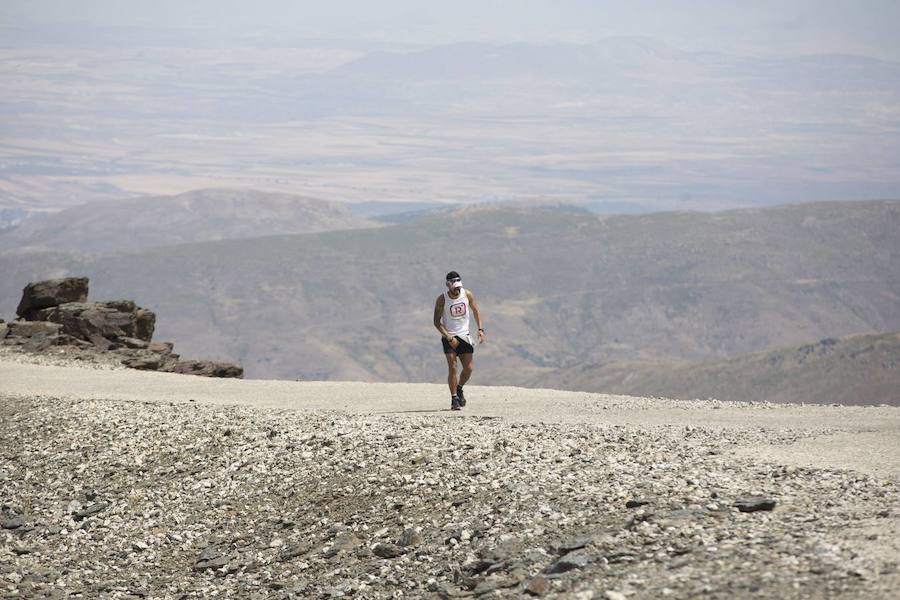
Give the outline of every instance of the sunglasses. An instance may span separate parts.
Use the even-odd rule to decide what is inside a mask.
[[[447,280],[447,283],[452,283],[461,281],[461,278],[453,278]]]

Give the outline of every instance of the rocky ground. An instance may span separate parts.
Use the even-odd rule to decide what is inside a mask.
[[[517,597],[580,598],[895,598],[898,584],[900,488],[896,479],[837,469],[794,467],[745,456],[735,449],[762,444],[786,445],[823,432],[789,428],[515,422],[502,418],[449,413],[361,414],[323,410],[304,411],[187,401],[147,402],[10,394],[0,382],[0,596],[30,598],[324,598]]]

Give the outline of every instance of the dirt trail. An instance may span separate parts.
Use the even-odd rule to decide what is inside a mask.
[[[698,427],[819,431],[823,434],[788,446],[753,446],[741,448],[739,453],[794,465],[852,469],[881,476],[900,478],[900,408],[890,407],[780,406],[638,398],[551,390],[505,387],[467,386],[468,405],[462,413],[450,413],[444,385],[340,382],[304,382],[253,380],[226,380],[130,370],[107,370],[30,364],[0,359],[0,395],[122,400],[141,402],[196,402],[311,411],[334,410],[358,414],[425,415],[432,412],[436,418],[498,418],[510,421],[588,423],[603,425],[669,425]]]

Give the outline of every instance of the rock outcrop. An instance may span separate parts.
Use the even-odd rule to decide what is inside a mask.
[[[171,342],[152,342],[156,321],[156,314],[130,300],[120,300],[101,302],[87,302],[89,278],[81,277],[49,280],[29,284],[24,288],[22,298],[17,310],[18,320],[8,323],[0,321],[0,344],[19,348],[26,352],[46,352],[54,350],[85,354],[115,354],[123,365],[131,368],[215,377],[243,377],[243,369],[236,364],[201,360],[181,360]]]
[[[151,340],[155,325],[156,316],[153,312],[136,306],[134,302],[125,300],[96,303],[72,302],[32,311],[33,319],[62,324],[66,333],[80,339],[91,341],[98,337],[113,340],[127,338],[136,338],[147,342]]]
[[[29,283],[23,290],[23,295],[15,314],[26,320],[42,320],[35,317],[33,312],[40,309],[47,308],[70,302],[87,302],[89,278],[62,278],[33,283]]]

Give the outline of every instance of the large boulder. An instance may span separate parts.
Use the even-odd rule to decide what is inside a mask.
[[[63,332],[76,338],[91,341],[96,344],[100,339],[111,340],[122,338],[134,338],[148,342],[151,340],[155,324],[155,314],[151,311],[137,307],[132,301],[114,301],[103,303],[68,303],[35,311],[35,316],[43,320],[61,324]]]
[[[134,337],[148,342],[151,340],[155,327],[156,314],[151,311],[140,307],[130,300],[116,300],[103,303],[107,308],[111,308],[124,313],[134,313]]]
[[[154,333],[156,317],[155,313],[149,310],[138,307],[135,313],[135,328],[134,337],[150,342]]]
[[[73,278],[75,277],[49,280],[28,284],[23,290],[23,295],[16,311],[17,315],[28,320],[39,320],[34,317],[34,312],[40,309],[48,308],[71,302],[86,302],[88,295],[88,287],[89,281],[87,277]]]
[[[243,378],[243,370],[240,366],[230,363],[218,362],[202,360],[182,360],[177,362],[171,370],[175,373],[186,374],[210,377],[239,378]]]

